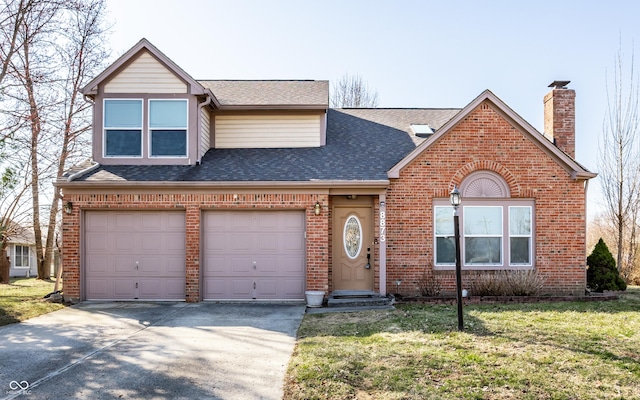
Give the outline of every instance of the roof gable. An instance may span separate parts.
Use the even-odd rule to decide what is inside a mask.
[[[417,147],[397,164],[389,170],[387,174],[389,178],[399,178],[401,170],[411,163],[421,154],[428,149],[442,137],[452,130],[478,107],[485,101],[491,102],[497,111],[510,123],[521,131],[527,138],[551,157],[571,175],[575,179],[590,179],[598,175],[587,170],[565,153],[559,149],[547,139],[531,125],[509,107],[493,93],[489,90],[485,90],[457,114],[447,122],[434,134]]]
[[[122,68],[137,60],[145,51],[181,80],[187,84],[187,94],[199,95],[212,94],[154,46],[146,39],[143,38],[101,73],[80,90],[82,93],[90,96],[98,93],[98,87],[116,74],[120,72]]]

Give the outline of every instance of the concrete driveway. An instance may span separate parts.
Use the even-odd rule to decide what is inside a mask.
[[[226,303],[101,303],[87,302],[16,324],[0,327],[0,398],[55,399],[281,399],[284,374],[295,343],[295,336],[305,310],[304,304]]]

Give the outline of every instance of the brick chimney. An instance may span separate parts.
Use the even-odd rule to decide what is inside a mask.
[[[548,86],[553,88],[544,98],[544,134],[560,149],[575,159],[575,91],[566,87],[571,81],[554,81]]]

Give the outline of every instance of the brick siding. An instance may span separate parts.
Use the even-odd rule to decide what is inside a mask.
[[[419,279],[426,273],[433,273],[432,266],[434,258],[433,239],[433,201],[437,198],[448,198],[449,192],[472,172],[482,170],[492,171],[503,177],[509,186],[512,198],[534,199],[535,203],[535,247],[534,252],[535,268],[546,277],[546,292],[557,294],[583,294],[586,282],[585,269],[585,240],[586,222],[584,182],[572,179],[566,170],[503,117],[489,101],[485,101],[458,124],[401,171],[399,179],[393,179],[387,194],[387,286],[392,293],[396,291],[395,280],[402,280],[400,294],[414,295],[419,292]],[[436,277],[446,293],[455,290],[454,271],[436,271]],[[470,274],[464,273],[468,284]]]
[[[64,264],[63,277],[65,298],[81,301],[81,262],[80,251],[81,237],[80,220],[82,211],[91,210],[184,210],[186,214],[186,300],[191,303],[201,300],[200,285],[201,272],[200,265],[201,221],[202,210],[215,209],[280,210],[305,210],[306,218],[307,290],[329,290],[329,214],[327,210],[328,196],[313,194],[210,194],[196,193],[174,194],[82,194],[67,190],[63,202],[72,201],[74,210],[71,215],[63,214],[63,260]],[[320,216],[315,216],[313,208],[317,200],[323,205],[324,209]]]

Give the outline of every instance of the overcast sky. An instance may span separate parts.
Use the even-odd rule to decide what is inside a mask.
[[[539,130],[543,130],[543,98],[553,80],[571,80],[569,87],[576,90],[576,159],[592,171],[597,172],[598,142],[606,106],[606,78],[612,76],[616,52],[621,48],[629,67],[635,41],[640,41],[640,2],[615,0],[453,1],[297,0],[293,1],[265,0],[108,0],[109,19],[113,26],[109,41],[113,60],[144,37],[196,79],[310,79],[335,81],[346,73],[358,74],[378,91],[380,107],[464,107],[484,90],[489,89]],[[589,213],[593,214],[601,204],[597,181],[589,186]]]

